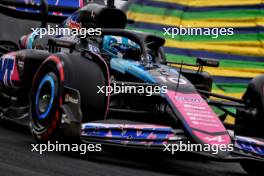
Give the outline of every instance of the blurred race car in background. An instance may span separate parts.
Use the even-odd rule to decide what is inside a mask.
[[[264,120],[264,75],[260,75],[252,80],[242,99],[238,99],[217,94],[211,92],[213,80],[209,74],[203,71],[203,66],[215,67],[219,65],[218,60],[198,58],[195,65],[188,64],[183,61],[179,63],[167,61],[163,48],[165,42],[163,38],[150,34],[125,29],[126,23],[130,21],[122,10],[115,8],[114,1],[109,0],[106,5],[91,3],[84,4],[79,1],[75,5],[65,1],[59,1],[63,4],[50,4],[45,0],[37,2],[15,1],[0,0],[0,12],[6,15],[18,18],[42,21],[42,28],[46,27],[48,22],[55,23],[60,23],[60,27],[69,28],[95,28],[100,29],[100,35],[89,35],[85,37],[68,35],[48,35],[41,37],[36,31],[22,37],[19,41],[19,46],[10,41],[0,41],[0,117],[24,125],[29,125],[32,134],[38,141],[43,142],[63,137],[69,139],[79,139],[83,142],[96,142],[109,145],[130,146],[130,147],[161,150],[166,146],[182,143],[234,146],[234,151],[223,151],[212,155],[212,151],[199,153],[215,159],[226,161],[239,161],[244,169],[250,173],[261,175],[264,152],[264,132],[263,128]],[[133,91],[126,93],[109,93],[109,88],[116,87],[126,87],[141,88],[141,92]],[[232,126],[225,125],[224,121],[228,114],[236,118],[236,124]],[[224,113],[219,116],[213,111],[220,108]],[[183,68],[185,65],[198,68],[196,70]],[[236,108],[236,114],[229,109]]]

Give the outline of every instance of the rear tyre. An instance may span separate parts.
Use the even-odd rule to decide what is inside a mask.
[[[31,96],[30,107],[30,128],[33,135],[39,142],[45,142],[49,140],[53,140],[58,137],[60,131],[59,128],[61,122],[60,107],[61,81],[60,83],[59,73],[55,64],[47,64],[39,70],[34,80]]]
[[[246,91],[242,98],[245,102],[247,106],[247,109],[239,110],[239,108],[237,112],[236,125],[240,127],[241,127],[241,129],[236,131],[238,134],[242,135],[258,137],[264,137],[264,129],[263,131],[264,122],[264,75],[262,75],[255,78],[250,82]]]
[[[258,137],[264,138],[264,129],[263,131],[264,122],[264,75],[262,75],[255,78],[250,82],[246,91],[242,98],[245,102],[248,108],[244,110],[238,110],[237,115],[236,121],[236,125],[241,128],[236,130],[236,134],[239,135]],[[260,162],[254,161],[242,161],[240,163],[242,167],[245,171],[251,175],[257,176],[259,175],[263,175],[263,168],[264,164]]]

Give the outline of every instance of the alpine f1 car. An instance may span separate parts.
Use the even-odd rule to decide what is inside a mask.
[[[36,31],[20,38],[19,46],[9,41],[0,41],[0,117],[17,123],[29,125],[32,134],[39,141],[43,142],[60,137],[80,139],[84,142],[97,142],[112,145],[128,146],[138,148],[164,149],[164,145],[168,146],[181,143],[234,146],[234,151],[223,151],[213,155],[211,151],[200,153],[215,159],[226,161],[239,161],[245,170],[250,173],[261,175],[264,158],[264,75],[260,75],[251,81],[242,99],[238,99],[212,93],[211,90],[213,81],[209,74],[203,71],[203,66],[217,67],[219,63],[215,60],[198,58],[195,65],[185,64],[184,60],[180,63],[171,62],[167,61],[163,48],[165,42],[163,38],[150,34],[124,29],[128,20],[124,12],[114,7],[113,1],[108,1],[106,5],[91,3],[76,8],[49,4],[44,0],[37,3],[30,3],[22,1],[0,0],[0,13],[14,17],[42,21],[42,27],[46,26],[47,22],[57,23],[61,22],[60,26],[71,29],[78,28],[101,28],[100,35],[88,35],[84,37],[73,35],[47,35],[41,38]],[[236,124],[230,127],[222,123],[228,114],[236,118]],[[108,90],[118,86],[122,88],[131,87],[129,94],[122,91],[114,92]],[[224,113],[218,116],[214,111],[216,108],[221,109]],[[185,65],[197,67],[197,70],[187,69]],[[230,112],[230,108],[236,108],[236,113]],[[139,87],[142,91],[133,91]]]

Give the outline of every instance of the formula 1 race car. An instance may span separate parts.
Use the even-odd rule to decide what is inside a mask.
[[[81,8],[63,5],[52,5],[43,0],[38,3],[27,3],[23,1],[12,1],[0,0],[0,12],[6,15],[25,19],[42,20],[42,27],[46,27],[47,22],[57,23],[61,22],[60,27],[89,29],[94,28],[100,29],[100,34],[83,36],[75,35],[46,35],[42,37],[36,31],[22,37],[19,42],[19,46],[9,41],[0,41],[0,117],[24,125],[29,125],[32,134],[38,141],[43,142],[60,138],[79,139],[83,142],[96,142],[104,144],[163,150],[165,146],[182,143],[202,144],[228,146],[233,145],[235,150],[228,150],[213,154],[211,150],[199,154],[225,161],[239,161],[244,169],[249,173],[261,175],[264,158],[264,91],[264,75],[260,75],[251,81],[242,99],[238,99],[216,94],[211,92],[213,80],[208,73],[203,71],[204,66],[215,67],[219,65],[218,60],[198,58],[195,65],[167,61],[163,48],[165,42],[163,38],[150,34],[124,29],[128,20],[124,12],[114,7],[113,1],[108,1],[106,6],[93,3],[88,3]],[[225,125],[224,121],[228,114],[236,118],[236,123],[233,127]],[[218,115],[213,111],[218,108],[222,110],[224,114]],[[187,69],[185,65],[197,67],[197,70]],[[236,113],[230,112],[230,108],[236,108]]]

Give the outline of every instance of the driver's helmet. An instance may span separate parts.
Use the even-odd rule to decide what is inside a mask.
[[[113,57],[130,59],[137,60],[139,60],[141,51],[140,50],[140,46],[136,43],[129,39],[125,37],[109,35],[106,35],[105,37],[104,35],[102,47],[103,51],[108,53],[109,54]]]

